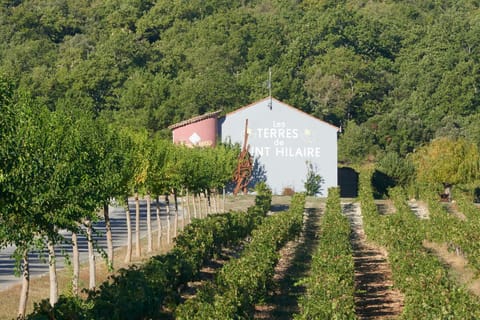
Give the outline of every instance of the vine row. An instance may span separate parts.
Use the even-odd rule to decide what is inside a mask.
[[[422,244],[425,236],[425,224],[413,215],[407,204],[404,190],[396,187],[389,192],[397,210],[395,214],[380,217],[373,201],[371,189],[371,172],[362,172],[360,182],[360,198],[366,234],[369,238],[377,242],[388,250],[389,254],[388,258],[392,268],[394,283],[405,295],[405,303],[402,315],[403,319],[471,319],[480,317],[480,304],[464,288],[457,285],[448,277],[448,271],[436,257],[425,250]]]
[[[355,289],[354,276],[354,264],[350,242],[351,229],[348,218],[342,214],[339,192],[339,188],[330,188],[328,194],[325,213],[322,218],[320,227],[321,233],[319,244],[312,258],[310,275],[298,283],[306,286],[306,294],[300,298],[299,304],[301,310],[299,314],[295,315],[295,319],[355,319],[355,312],[354,293]]]
[[[304,209],[305,199],[304,194],[295,194],[289,210],[267,217],[259,227],[252,232],[251,242],[247,245],[239,258],[228,262],[219,272],[214,282],[208,284],[200,289],[196,297],[179,306],[176,311],[176,319],[236,319],[251,318],[255,303],[265,296],[272,280],[275,266],[279,258],[278,251],[286,242],[292,240],[300,234]]]
[[[459,195],[457,201],[461,212],[465,214],[466,220],[464,221],[449,213],[446,208],[433,197],[427,197],[427,201],[429,209],[429,218],[426,222],[426,238],[432,241],[447,244],[449,249],[468,259],[468,262],[475,270],[480,271],[480,221],[479,212],[472,202]]]

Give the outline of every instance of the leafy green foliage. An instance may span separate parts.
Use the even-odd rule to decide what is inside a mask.
[[[480,24],[477,17],[478,3],[470,0],[436,2],[366,1],[227,1],[221,0],[199,1],[82,1],[65,0],[47,4],[37,0],[4,3],[0,11],[0,72],[16,80],[19,86],[51,109],[67,106],[75,106],[123,126],[142,127],[166,138],[169,124],[196,115],[221,108],[228,111],[268,95],[266,82],[268,67],[273,69],[273,95],[307,112],[345,128],[340,150],[341,160],[360,162],[380,151],[396,152],[403,156],[434,137],[446,135],[472,137],[477,144],[479,135],[474,121],[479,100],[478,39]],[[350,120],[360,126],[346,125]]]
[[[305,196],[299,193],[294,195],[289,211],[267,217],[252,233],[251,242],[247,245],[239,258],[229,261],[219,272],[214,283],[201,289],[197,294],[196,298],[187,301],[176,310],[176,319],[236,319],[240,316],[242,317],[251,318],[254,304],[265,295],[273,277],[275,265],[279,258],[277,252],[285,243],[299,234],[301,229]]]
[[[271,206],[272,191],[271,190],[265,182],[260,182],[255,185],[256,198],[255,196],[255,205],[260,207],[261,208],[265,211],[269,211]]]
[[[414,177],[415,173],[415,169],[413,164],[409,158],[401,158],[398,154],[393,152],[389,152],[379,159],[377,166],[377,170],[383,173],[392,178],[395,184],[401,186],[405,187],[411,182]]]
[[[477,317],[480,312],[480,306],[476,298],[471,296],[464,288],[457,285],[449,276],[445,267],[437,257],[427,251],[422,245],[426,232],[429,233],[430,228],[416,217],[409,209],[404,192],[401,188],[395,188],[389,193],[397,210],[395,214],[384,216],[379,215],[372,196],[371,177],[371,172],[363,171],[360,177],[360,197],[365,231],[368,238],[385,247],[388,251],[395,285],[405,294],[405,303],[401,318],[409,319],[416,318],[462,318]]]
[[[374,147],[375,137],[372,131],[364,126],[359,126],[353,121],[349,121],[346,125],[344,134],[339,138],[339,152],[338,156],[339,162],[349,164],[356,163],[360,163],[366,160],[366,158],[376,152],[376,148]]]
[[[93,190],[99,190],[99,182],[96,177],[100,159],[90,152],[95,143],[91,138],[95,131],[89,136],[82,136],[82,129],[91,124],[83,118],[77,119],[61,112],[52,113],[27,96],[16,99],[12,122],[16,128],[5,136],[3,150],[8,151],[3,168],[2,195],[3,206],[0,213],[3,221],[1,233],[6,234],[2,239],[2,244],[15,244],[20,249],[26,250],[35,243],[37,238],[45,237],[55,242],[61,239],[56,229],[75,230],[81,218],[88,217],[95,219],[94,210],[100,202],[101,196]],[[10,113],[6,109],[5,116]],[[16,230],[12,234],[9,230]]]
[[[158,192],[187,188],[198,191],[219,189],[230,180],[238,153],[238,147],[221,144],[218,148],[188,149],[150,138],[145,130],[117,130],[101,118],[93,119],[94,113],[86,112],[80,108],[63,106],[54,111],[49,110],[37,100],[15,89],[11,83],[1,80],[0,93],[1,108],[0,123],[5,124],[0,131],[3,144],[0,148],[1,161],[0,182],[0,221],[0,247],[15,245],[18,252],[14,255],[20,262],[21,254],[34,247],[42,250],[46,241],[56,244],[65,240],[58,230],[79,231],[81,223],[98,220],[97,209],[108,204],[111,197],[125,198],[134,188],[148,193],[152,190]]]
[[[315,196],[320,194],[321,196],[322,192],[322,185],[324,181],[323,177],[318,173],[318,169],[311,162],[307,162],[307,174],[306,179],[304,182],[304,186],[306,191],[306,195],[309,196]]]
[[[28,318],[33,319],[52,319],[59,315],[73,314],[75,319],[124,319],[127,314],[129,318],[136,319],[148,317],[158,317],[161,307],[167,305],[175,305],[179,301],[178,288],[195,279],[204,263],[220,251],[223,246],[231,245],[239,242],[249,235],[267,213],[261,206],[253,206],[246,212],[232,212],[210,216],[202,220],[195,220],[185,228],[176,240],[174,248],[168,254],[152,257],[141,267],[133,265],[127,269],[123,269],[102,284],[97,290],[90,292],[86,301],[75,298],[62,297],[53,309],[44,303],[37,304],[35,310]]]
[[[1,213],[6,222],[1,229],[3,244],[21,239],[30,245],[33,235],[43,231],[55,236],[54,227],[71,227],[110,196],[127,193],[136,187],[156,192],[185,188],[198,192],[219,188],[229,177],[236,150],[227,148],[220,152],[176,149],[150,138],[168,136],[167,126],[173,122],[220,108],[228,111],[268,95],[265,83],[269,66],[273,68],[273,95],[307,112],[344,128],[339,145],[339,160],[347,164],[380,159],[379,169],[403,186],[402,178],[410,166],[401,160],[434,138],[445,137],[472,142],[446,152],[453,161],[424,162],[436,166],[430,170],[422,170],[418,180],[423,183],[464,183],[478,188],[478,160],[470,150],[480,143],[478,107],[479,101],[479,1],[359,1],[355,0],[335,1],[230,1],[220,0],[198,1],[108,1],[64,0],[52,2],[27,0],[23,1],[3,1],[0,7],[0,74],[14,81],[0,80],[0,155]],[[26,227],[14,234],[10,225]],[[106,129],[107,123],[113,123],[117,129]],[[92,121],[92,116],[105,122]],[[121,128],[119,136],[112,132]]]
[[[394,152],[389,152],[381,157],[376,165],[376,169],[372,176],[372,182],[374,189],[375,198],[381,198],[388,195],[388,189],[397,186],[406,187],[415,181],[415,168],[410,157],[403,158]]]
[[[310,275],[298,282],[306,286],[306,294],[299,299],[300,313],[295,315],[295,319],[355,319],[355,312],[354,293],[355,289],[354,276],[354,267],[350,237],[350,224],[347,217],[343,215],[340,201],[339,188],[329,188],[326,209],[321,222],[321,229],[320,242],[313,255]]]
[[[433,140],[431,143],[421,148],[413,155],[413,159],[416,169],[418,182],[432,187],[438,190],[442,185],[450,185],[474,183],[478,183],[480,176],[480,154],[477,145],[465,139],[453,139],[444,137]]]

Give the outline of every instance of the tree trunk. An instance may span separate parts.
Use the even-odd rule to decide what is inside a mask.
[[[178,191],[174,190],[174,201],[175,207],[175,211],[178,215],[178,203],[177,192]]]
[[[114,263],[113,244],[111,226],[109,214],[109,207],[108,203],[105,203],[103,209],[105,224],[106,231],[107,247],[107,264],[109,272],[113,271]]]
[[[28,299],[29,288],[29,284],[30,276],[29,269],[28,250],[24,250],[23,255],[22,279],[22,284],[19,303],[18,311],[18,315],[17,319],[24,319],[26,314],[26,307]]]
[[[135,195],[136,215],[136,220],[135,231],[136,231],[135,235],[136,239],[136,247],[135,254],[136,258],[141,257],[141,252],[140,233],[140,208],[138,192],[136,192]]]
[[[192,222],[191,221],[190,205],[190,201],[189,197],[190,199],[188,188],[186,191],[186,200],[185,198],[186,211],[188,219],[188,223]]]
[[[205,217],[207,217],[209,213],[208,210],[209,212],[208,203],[207,192],[204,192],[204,197],[205,213]]]
[[[128,197],[128,195],[125,200],[126,203],[125,208],[126,215],[127,233],[127,248],[124,262],[129,263],[131,262],[132,250],[132,237],[131,218],[129,206]]]
[[[93,243],[92,232],[92,223],[89,221],[86,222],[87,230],[87,238],[88,250],[89,272],[89,288],[90,290],[94,290],[96,286],[96,275],[95,256]]]
[[[167,221],[167,243],[170,243],[171,237],[171,229],[170,212],[170,206],[169,201],[168,194],[165,194],[165,202]]]
[[[57,303],[58,299],[58,285],[56,269],[56,262],[55,251],[53,241],[49,240],[47,245],[49,254],[49,263],[50,295],[49,302],[52,307]]]
[[[203,210],[201,200],[201,193],[199,193],[197,199],[198,197],[198,202],[199,214],[199,218],[202,218],[203,216]]]
[[[183,197],[179,197],[178,200],[178,205],[180,209],[178,211],[177,215],[179,215],[181,210],[181,214],[182,212],[182,218],[181,229],[179,230],[183,230],[185,226],[185,210],[183,202],[184,202]]]
[[[170,213],[170,206],[168,194],[165,194],[165,200],[166,212],[168,216]]]
[[[73,232],[72,235],[72,257],[73,269],[72,288],[72,292],[74,296],[77,296],[79,291],[79,277],[80,273],[79,264],[80,264],[79,255],[78,240],[77,233]]]
[[[207,202],[208,207],[207,205],[208,214],[212,214],[213,212],[212,198],[212,194],[210,190],[207,190],[206,192]]]
[[[223,213],[222,209],[221,211],[220,202],[220,194],[219,190],[217,190],[216,195],[217,199],[216,202],[217,208],[217,212],[219,212]]]
[[[193,193],[192,198],[193,212],[194,218],[197,218],[197,208],[195,200],[195,193]]]
[[[211,197],[213,202],[213,206],[211,207],[213,207],[212,212],[214,213],[218,213],[217,202],[216,197],[217,193],[216,192],[211,195]]]
[[[225,187],[223,187],[223,191],[222,193],[223,197],[222,202],[222,212],[225,212],[225,204],[226,192]]]
[[[157,228],[158,232],[157,241],[157,246],[159,250],[161,246],[161,244],[162,230],[160,212],[160,197],[161,196],[157,195],[156,200],[156,210]]]
[[[147,209],[147,252],[150,253],[153,251],[152,244],[152,235],[151,216],[151,198],[150,193],[147,193],[146,195]]]
[[[178,215],[179,217],[178,211],[175,211],[174,216],[174,237],[177,237],[178,225]]]

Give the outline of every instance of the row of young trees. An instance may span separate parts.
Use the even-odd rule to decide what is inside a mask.
[[[108,206],[112,198],[128,200],[128,196],[135,192],[137,200],[139,193],[146,195],[147,201],[150,195],[177,193],[187,190],[195,194],[220,188],[230,181],[238,154],[239,147],[221,145],[214,149],[191,149],[174,145],[167,141],[151,139],[145,131],[135,131],[112,127],[84,112],[71,108],[51,111],[27,95],[15,89],[9,81],[0,79],[0,182],[0,247],[14,245],[18,268],[22,271],[23,284],[19,312],[20,317],[24,316],[29,287],[28,253],[35,249],[48,248],[50,271],[50,303],[54,305],[58,298],[54,245],[69,241],[60,234],[60,229],[72,232],[74,276],[73,289],[77,292],[79,269],[77,235],[81,233],[86,234],[89,245],[91,272],[94,276],[94,260],[92,236],[92,223],[102,218],[98,212],[103,208],[108,243],[108,264],[113,268],[113,250],[109,223]],[[139,208],[137,204],[136,221],[137,255],[140,255],[139,242]],[[131,256],[132,237],[129,231],[129,252]],[[91,277],[90,288],[95,287],[95,278]],[[127,209],[127,220],[131,214]]]
[[[260,183],[255,186],[255,203],[245,211],[232,211],[208,216],[203,219],[194,219],[175,240],[175,244],[171,250],[164,254],[152,256],[141,265],[132,265],[125,269],[121,268],[116,274],[111,276],[94,291],[89,291],[86,298],[62,295],[56,305],[52,307],[47,301],[43,301],[36,305],[33,312],[26,317],[32,320],[47,319],[126,319],[162,319],[172,314],[177,307],[182,305],[182,293],[190,282],[197,280],[202,268],[209,264],[210,260],[219,254],[225,248],[235,247],[244,242],[245,238],[251,236],[253,231],[264,224],[267,214],[270,209],[272,198],[271,190],[264,183]],[[284,224],[278,225],[285,228]]]

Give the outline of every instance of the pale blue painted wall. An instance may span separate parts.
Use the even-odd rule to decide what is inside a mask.
[[[317,168],[320,175],[325,179],[325,183],[322,187],[324,197],[329,187],[337,186],[337,136],[338,128],[274,99],[267,98],[253,104],[230,113],[220,120],[220,133],[222,141],[243,144],[245,125],[245,118],[250,122],[248,127],[250,152],[264,169],[266,174],[267,183],[275,194],[281,194],[284,188],[291,187],[297,192],[304,191],[304,183],[307,173],[307,161],[312,162]]]

